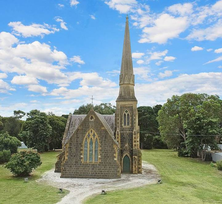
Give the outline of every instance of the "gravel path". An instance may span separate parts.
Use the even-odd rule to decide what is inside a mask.
[[[153,184],[157,183],[158,179],[160,178],[156,169],[153,165],[143,162],[143,174],[122,174],[121,178],[117,179],[90,179],[68,178],[60,178],[60,173],[54,173],[54,169],[46,172],[37,182],[45,183],[54,186],[54,187],[66,189],[71,192],[68,194],[59,202],[56,204],[80,204],[85,199],[90,196],[94,194],[100,194],[103,189],[107,192],[112,190],[132,188],[139,187],[144,185]]]

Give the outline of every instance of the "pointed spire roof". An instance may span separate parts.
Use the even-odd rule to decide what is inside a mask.
[[[123,50],[122,57],[121,72],[120,74],[124,76],[129,75],[133,75],[133,71],[132,58],[131,52],[130,35],[129,31],[128,14],[126,18],[125,31],[124,39]],[[123,82],[124,83],[125,79]]]
[[[117,103],[119,101],[137,101],[135,96],[134,89],[134,80],[133,67],[131,51],[130,39],[129,26],[128,20],[128,16],[127,15],[126,20],[125,31],[123,48],[122,59],[121,69],[119,81],[120,88],[119,91],[119,95],[117,99]]]

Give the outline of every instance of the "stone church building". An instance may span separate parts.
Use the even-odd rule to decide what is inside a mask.
[[[61,172],[61,177],[64,178],[117,178],[121,177],[121,173],[131,173],[135,174],[142,173],[142,162],[141,153],[139,145],[140,132],[138,123],[137,100],[135,96],[134,87],[135,84],[134,79],[131,50],[129,30],[128,17],[126,17],[126,23],[124,41],[122,58],[121,71],[119,79],[119,95],[116,101],[116,112],[112,115],[102,115],[91,109],[87,115],[69,115],[63,139],[63,152],[58,156],[58,160],[55,165],[55,172]]]

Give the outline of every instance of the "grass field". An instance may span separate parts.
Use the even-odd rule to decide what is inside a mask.
[[[53,187],[37,183],[35,180],[39,178],[41,174],[48,170],[52,169],[55,163],[58,152],[49,152],[41,154],[42,165],[34,171],[32,176],[29,177],[29,181],[26,183],[24,182],[24,178],[19,178],[12,176],[11,172],[7,169],[0,165],[0,204],[53,204],[59,201],[65,194],[58,193],[58,189]]]
[[[148,150],[143,152],[143,160],[144,160],[154,165],[158,170],[161,176],[163,183],[161,184],[156,184],[134,189],[110,192],[105,195],[100,195],[93,197],[86,201],[86,204],[112,204],[116,203],[123,204],[178,204],[204,204],[222,203],[222,172],[213,167],[210,166],[209,163],[202,162],[196,159],[186,158],[178,158],[177,153],[171,150]]]

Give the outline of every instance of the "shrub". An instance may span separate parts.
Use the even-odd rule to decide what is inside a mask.
[[[10,150],[12,152],[10,153],[15,153],[17,152],[17,148],[21,145],[21,142],[15,137],[10,136],[7,132],[5,133],[0,134],[0,151],[6,150]]]
[[[12,155],[12,156],[7,164],[6,164],[5,168],[10,169],[10,170],[14,175],[19,176],[28,176],[32,171],[34,169],[41,165],[42,162],[38,153],[35,153],[31,151],[22,151],[20,152]]]
[[[11,155],[11,151],[9,150],[2,150],[4,151],[0,151],[0,163],[4,163],[9,161]]]
[[[215,164],[217,164],[217,169],[222,171],[222,160],[220,161],[219,161]]]

